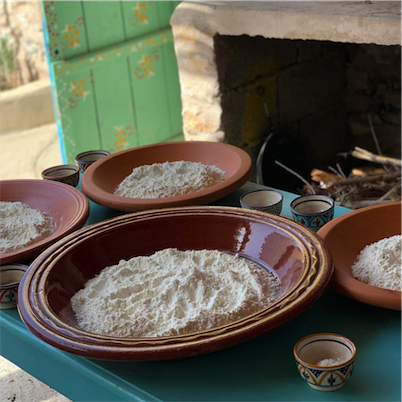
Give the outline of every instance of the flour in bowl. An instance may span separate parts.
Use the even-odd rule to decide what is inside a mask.
[[[351,268],[354,277],[359,280],[369,285],[392,290],[401,291],[401,249],[402,235],[396,235],[391,237],[383,239],[367,246],[361,251]]]
[[[131,174],[126,177],[118,186],[114,193],[116,195],[133,198],[149,198],[149,199],[170,197],[197,192],[224,181],[226,176],[225,172],[213,165],[206,165],[199,162],[177,161],[173,162],[156,163],[151,165],[144,165],[134,168]]]
[[[84,287],[71,298],[71,306],[76,315],[79,326],[86,331],[98,334],[120,337],[156,337],[190,333],[217,327],[233,322],[265,308],[274,302],[279,296],[280,285],[276,276],[242,257],[214,250],[191,250],[185,251],[169,248],[157,252],[150,256],[138,256],[127,261],[122,260],[116,265],[104,268],[98,275],[87,282]]]
[[[36,209],[31,208],[26,204],[19,202],[0,202],[0,255],[21,249],[39,241],[50,235],[54,229],[52,218],[43,212]]]

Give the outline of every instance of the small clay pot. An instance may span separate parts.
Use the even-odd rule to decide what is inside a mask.
[[[349,339],[341,335],[328,333],[320,333],[307,336],[297,342],[294,348],[294,355],[298,372],[311,388],[321,391],[335,391],[343,387],[350,377],[353,371],[356,354],[356,347]]]
[[[299,223],[315,232],[322,227],[332,219],[334,215],[335,203],[331,197],[324,195],[316,195],[318,194],[311,195],[309,194],[300,196],[293,200],[290,205],[290,209],[294,220]]]
[[[0,309],[10,309],[15,308],[17,304],[18,286],[28,267],[28,266],[20,264],[12,264],[4,265],[0,266]]]
[[[240,198],[240,203],[243,208],[256,210],[273,214],[280,215],[282,210],[283,200],[283,195],[279,191],[267,189],[260,189],[244,193]]]
[[[46,180],[51,180],[56,181],[76,187],[79,182],[79,170],[77,166],[73,165],[60,165],[52,167],[45,169],[42,173],[42,178]]]
[[[98,160],[107,156],[110,155],[110,152],[105,150],[89,150],[91,151],[86,151],[78,154],[76,155],[75,160],[80,169],[82,173],[91,165]]]

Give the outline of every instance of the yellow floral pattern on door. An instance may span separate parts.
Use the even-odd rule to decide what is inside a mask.
[[[79,103],[86,100],[87,96],[90,95],[89,88],[94,83],[93,79],[93,75],[92,73],[87,76],[80,78],[70,82],[69,91],[69,106],[72,110],[79,106]]]
[[[148,55],[143,54],[141,58],[138,62],[139,66],[136,67],[134,71],[135,76],[140,80],[148,77],[149,78],[155,75],[155,67],[156,63],[159,59],[159,54],[158,50],[154,50],[147,54]]]
[[[55,1],[44,1],[44,8],[46,17],[48,38],[48,49],[50,58],[58,59],[63,51],[69,48],[76,48],[80,47],[80,42],[81,28],[85,22],[83,17],[78,18],[71,24],[66,24],[64,28],[60,29],[58,22],[58,17],[55,11]]]
[[[64,46],[66,47],[70,47],[75,48],[80,47],[80,34],[81,32],[78,26],[83,24],[83,19],[78,19],[75,25],[66,25],[65,28],[60,32],[63,34],[62,37],[64,41]]]
[[[132,15],[128,18],[128,22],[130,25],[134,27],[140,24],[146,25],[149,24],[149,19],[147,3],[149,2],[139,2],[134,8],[133,6],[133,11],[134,15]]]
[[[132,126],[129,125],[125,127],[121,126],[115,127],[114,138],[114,148],[110,148],[109,151],[113,153],[114,152],[120,151],[128,148],[128,142],[127,137],[134,135],[134,130]]]

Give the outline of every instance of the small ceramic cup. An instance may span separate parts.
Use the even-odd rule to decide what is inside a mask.
[[[78,186],[79,180],[79,168],[74,165],[58,165],[44,170],[42,173],[42,178],[46,180],[51,180],[56,181],[70,185],[74,187]]]
[[[86,151],[78,154],[76,155],[75,160],[80,169],[82,173],[92,164],[98,160],[111,154],[109,153],[111,152],[104,150],[89,150],[91,151]]]
[[[294,347],[294,355],[296,362],[297,369],[302,378],[314,389],[321,391],[335,391],[343,387],[350,377],[353,371],[356,354],[356,347],[349,339],[341,335],[328,333],[320,333],[307,336],[298,341]]]
[[[0,266],[0,309],[8,309],[15,308],[17,304],[18,287],[20,282],[28,267],[26,265],[18,264],[9,264]]]
[[[290,205],[290,209],[294,220],[299,223],[316,232],[318,230],[332,219],[334,215],[335,203],[331,197],[324,195],[302,195],[293,200]]]
[[[274,190],[266,189],[258,189],[243,194],[240,198],[240,203],[243,208],[261,211],[277,215],[281,215],[280,214],[282,210],[283,200],[283,195],[279,192]]]

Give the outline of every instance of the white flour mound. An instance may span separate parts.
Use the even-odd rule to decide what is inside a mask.
[[[197,192],[206,188],[224,181],[226,176],[225,172],[213,165],[206,165],[198,162],[179,161],[173,162],[156,163],[151,165],[143,165],[133,169],[133,172],[122,181],[113,194],[132,198],[162,198]]]
[[[347,361],[347,359],[343,357],[338,357],[333,359],[329,358],[320,360],[315,364],[318,366],[324,366],[322,367],[328,366],[332,366],[339,365]]]
[[[396,235],[391,237],[383,239],[367,246],[361,251],[351,268],[354,277],[359,280],[369,285],[387,289],[401,291],[401,249],[402,235]]]
[[[51,217],[41,211],[34,209],[23,203],[19,202],[0,202],[0,255],[21,249],[41,240],[51,234],[54,229],[53,223]]]
[[[140,256],[103,269],[100,274],[86,283],[84,288],[77,292],[71,299],[71,305],[81,328],[89,332],[118,337],[156,337],[190,333],[217,327],[237,320],[262,309],[273,303],[279,296],[279,280],[272,274],[253,263],[241,257],[214,250],[182,251],[170,248],[159,251],[150,256]]]

